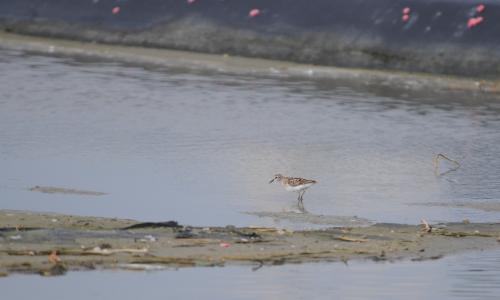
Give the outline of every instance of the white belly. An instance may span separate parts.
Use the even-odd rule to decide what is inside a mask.
[[[296,192],[304,190],[308,188],[314,184],[312,183],[307,183],[309,184],[305,184],[296,186],[291,186],[285,185],[285,189],[288,191],[291,191]]]

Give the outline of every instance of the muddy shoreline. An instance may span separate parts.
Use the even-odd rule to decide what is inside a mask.
[[[38,274],[46,276],[61,275],[68,271],[102,269],[155,270],[165,268],[212,266],[223,266],[229,264],[249,265],[257,268],[266,265],[320,261],[347,262],[351,260],[368,260],[381,261],[438,259],[446,255],[467,251],[491,249],[500,247],[500,223],[458,223],[434,224],[431,233],[424,232],[420,225],[379,224],[363,227],[348,227],[301,231],[293,231],[277,228],[249,227],[237,228],[233,226],[219,227],[192,227],[178,224],[173,221],[161,223],[146,223],[125,219],[87,217],[47,213],[0,210],[0,274],[5,277],[13,273]]]
[[[308,78],[324,80],[334,80],[351,84],[378,89],[382,87],[389,87],[393,90],[418,93],[424,91],[431,90],[435,93],[448,92],[470,93],[474,96],[478,93],[489,94],[497,96],[500,91],[500,82],[496,79],[479,79],[475,77],[464,77],[395,71],[374,70],[313,65],[265,59],[240,57],[236,56],[208,54],[184,51],[103,44],[33,36],[29,36],[0,32],[0,49],[29,52],[28,53],[118,62],[144,67],[159,68],[169,68],[196,71],[213,72],[228,74],[249,74],[261,76],[297,78],[301,79]]]

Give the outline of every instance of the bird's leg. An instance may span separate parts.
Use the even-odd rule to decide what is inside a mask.
[[[304,206],[302,199],[303,201],[302,197],[301,199],[298,203],[298,207],[299,211],[303,213],[307,213],[307,211]],[[303,196],[303,193],[302,194]]]
[[[301,194],[300,195],[300,201],[302,204],[303,198],[304,193],[305,195],[306,190],[303,190]]]

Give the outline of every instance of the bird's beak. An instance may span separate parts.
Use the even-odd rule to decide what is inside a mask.
[[[274,182],[275,178],[274,178],[270,180],[269,183],[269,184]]]

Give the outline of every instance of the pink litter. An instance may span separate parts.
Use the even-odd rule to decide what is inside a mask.
[[[255,9],[250,10],[249,14],[248,14],[250,18],[256,17],[261,14],[260,10],[255,8]]]
[[[480,16],[480,17],[471,18],[468,20],[467,27],[470,28],[474,27],[478,25],[484,21],[484,18]]]

